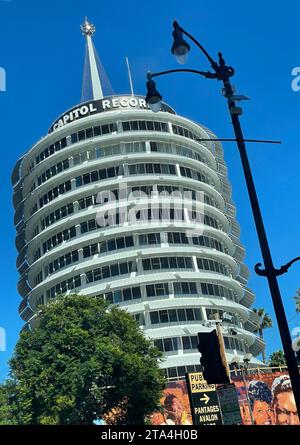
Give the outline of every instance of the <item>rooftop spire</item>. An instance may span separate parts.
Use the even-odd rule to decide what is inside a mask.
[[[84,70],[81,101],[84,102],[90,100],[97,100],[101,99],[106,95],[112,95],[114,94],[108,78],[98,56],[92,40],[92,36],[96,31],[96,27],[85,18],[84,22],[81,26],[81,31],[86,39],[86,50]]]

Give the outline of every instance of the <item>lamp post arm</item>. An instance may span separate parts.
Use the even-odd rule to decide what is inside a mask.
[[[186,31],[179,25],[177,21],[174,21],[173,24],[174,29],[178,29],[185,35],[195,43],[197,47],[201,50],[206,57],[210,63],[213,69],[214,69],[215,71],[218,66],[217,61],[216,63],[213,59],[202,45],[190,34]]]
[[[300,257],[297,257],[295,258],[286,264],[282,266],[278,269],[273,269],[273,272],[275,276],[279,276],[283,274],[288,272],[288,270],[292,265],[292,264],[300,260]],[[262,263],[257,263],[255,266],[255,271],[258,275],[263,276],[267,276],[267,272],[265,269],[261,269]]]
[[[150,79],[156,77],[173,73],[182,72],[187,72],[197,74],[206,78],[217,78],[217,77],[216,73],[214,73],[207,71],[202,71],[191,69],[170,69],[172,70],[168,70],[154,73],[150,72],[147,73],[147,78]]]

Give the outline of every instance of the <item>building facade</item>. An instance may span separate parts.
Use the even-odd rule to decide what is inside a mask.
[[[162,365],[169,379],[176,379],[198,368],[197,333],[210,330],[215,316],[221,319],[226,351],[229,360],[237,354],[241,357],[250,352],[253,356],[251,363],[258,364],[256,357],[265,345],[255,334],[259,321],[256,314],[250,309],[255,296],[247,286],[249,271],[243,262],[245,251],[239,240],[240,231],[237,221],[221,145],[209,129],[176,114],[166,103],[159,113],[150,112],[143,96],[102,96],[101,79],[93,62],[94,49],[91,43],[92,32],[86,32],[92,84],[97,83],[97,92],[89,100],[66,112],[51,127],[47,135],[32,147],[16,164],[12,177],[14,192],[17,258],[17,266],[20,273],[18,288],[22,301],[18,309],[28,328],[34,324],[37,307],[58,295],[76,292],[91,296],[100,296],[132,313],[144,332],[164,353],[165,359]]]

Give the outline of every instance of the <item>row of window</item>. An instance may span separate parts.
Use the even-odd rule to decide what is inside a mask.
[[[64,242],[75,237],[76,237],[76,230],[75,226],[71,227],[60,232],[59,232],[50,238],[45,242],[43,244],[43,254],[60,244]]]
[[[151,209],[138,210],[137,212],[128,215],[129,222],[133,224],[135,223],[149,221],[161,221],[165,222],[172,221],[185,221],[185,218],[182,209],[169,209],[153,208]],[[81,234],[96,230],[99,227],[111,226],[110,227],[122,224],[126,221],[126,213],[120,213],[113,211],[105,215],[105,213],[97,215],[97,223],[95,218],[80,224],[81,230]],[[192,216],[192,221],[196,221],[217,229],[219,228],[219,224],[216,219],[207,215],[200,215],[196,212],[189,212]]]
[[[129,262],[124,262],[112,264],[113,265],[103,266],[92,270],[85,273],[87,283],[93,283],[93,282],[109,278],[114,276],[118,276],[122,275],[129,274],[137,270],[135,261],[127,261]]]
[[[163,369],[165,376],[168,380],[175,380],[184,379],[187,372],[188,373],[200,372],[203,370],[202,369],[201,365],[190,365],[188,366],[184,366],[167,368]]]
[[[209,179],[204,175],[198,171],[187,167],[180,166],[180,170],[181,176],[186,177],[202,182],[213,185]]]
[[[200,235],[202,236],[188,236],[183,232],[168,232],[168,238],[167,240],[169,244],[192,244],[201,246],[215,249],[219,251],[224,252],[225,250],[223,244],[219,241],[214,238],[206,236]]]
[[[115,123],[109,123],[107,124],[99,125],[85,129],[83,129],[79,131],[72,134],[71,135],[71,144],[88,139],[95,137],[112,133],[117,132],[117,124]]]
[[[79,165],[87,161],[91,161],[105,157],[121,155],[121,154],[140,153],[146,152],[146,143],[143,141],[139,141],[135,142],[131,142],[98,147],[73,155],[73,166]]]
[[[154,345],[161,351],[166,353],[171,352],[176,352],[180,349],[183,349],[183,351],[197,350],[198,340],[197,336],[185,336],[181,337],[176,337],[154,340]],[[245,349],[244,344],[241,340],[233,337],[224,336],[225,349],[229,349],[230,350],[234,349],[238,351],[244,352]]]
[[[198,349],[197,348],[198,341],[197,336],[184,336],[182,337],[174,337],[154,340],[154,346],[155,346],[161,351],[165,353],[172,352],[177,352],[179,349],[188,350]]]
[[[153,257],[151,258],[147,258],[142,260],[143,268],[144,271],[158,270],[162,270],[164,269],[168,270],[173,269],[193,269],[193,263],[191,257]]]
[[[199,136],[194,133],[186,128],[179,125],[173,124],[172,125],[172,129],[174,134],[182,136],[190,139],[197,140],[199,139]],[[207,145],[205,142],[202,144]]]
[[[128,170],[130,175],[155,174],[159,174],[176,175],[176,169],[175,165],[171,164],[157,163],[139,163],[137,164],[132,164],[128,165]]]
[[[201,193],[201,197],[203,196],[205,203],[212,206],[216,206],[216,202],[210,197],[208,195],[201,192],[197,192],[196,190],[173,186],[163,185],[157,185],[157,192],[162,195],[166,194],[166,196],[173,193],[175,197],[177,192],[179,196],[187,197],[190,199],[199,201],[199,197],[197,194]],[[74,204],[73,202],[59,208],[42,219],[41,220],[41,226],[42,230],[50,226],[61,219],[73,213],[74,213]],[[133,187],[128,187],[125,193],[123,189],[121,199],[130,198],[131,193],[134,198],[135,197],[147,195],[149,197],[157,197],[154,186],[137,186]],[[82,210],[92,206],[96,206],[99,205],[99,194],[95,194],[79,199],[78,202],[78,209]],[[119,200],[120,196],[119,189],[115,189],[110,191],[111,196],[116,200]],[[108,202],[108,197],[103,197],[102,203]],[[39,233],[38,229],[32,237]]]
[[[59,196],[71,190],[71,181],[69,180],[59,185],[53,188],[53,189],[49,191],[40,198],[39,201],[40,208],[41,208],[48,203]]]
[[[124,175],[124,168],[122,164],[121,165],[92,171],[76,177],[75,182],[77,188],[91,183],[117,177]],[[152,163],[139,163],[137,164],[132,164],[128,165],[129,175],[154,174],[176,175],[176,168],[174,164]],[[71,190],[71,181],[69,180],[50,190],[39,199],[40,209],[49,202],[61,195]],[[210,184],[211,182],[205,175],[195,170],[185,167],[180,166],[181,176],[188,177],[198,181]],[[32,209],[31,214],[32,214],[37,210],[36,206]]]
[[[132,247],[134,246],[134,240],[132,235],[115,238],[83,247],[83,257],[87,258],[97,254]],[[167,269],[193,268],[193,264],[190,257],[163,257],[159,258],[156,257],[143,260],[143,266],[144,270]],[[47,276],[60,269],[78,261],[78,249],[55,260],[45,267],[45,275]],[[43,254],[65,241],[75,237],[77,232],[74,226],[55,235],[47,241],[43,243]],[[227,275],[229,274],[228,268],[224,264],[208,259],[197,258],[197,261],[199,269],[210,270]],[[160,243],[160,237],[165,235],[165,232],[161,233],[151,233],[139,235],[139,245],[151,245]],[[220,286],[212,285],[206,285],[207,287],[202,289],[202,293],[210,295],[228,296],[219,290]],[[85,233],[93,228],[96,224],[95,219],[81,224],[81,233]],[[185,233],[171,232],[167,232],[168,242],[174,240],[174,236],[179,235],[179,237],[186,237]],[[214,240],[208,237],[201,237],[210,240]],[[42,255],[37,255],[37,259]]]
[[[75,184],[76,182],[76,187],[79,187],[94,182],[124,175],[124,172],[123,165],[118,165],[120,166],[111,167],[93,171],[80,176],[76,177]]]
[[[181,297],[186,295],[191,296],[189,295],[201,296],[202,291],[202,295],[221,296],[231,300],[235,300],[235,296],[232,290],[218,284],[204,283],[198,283],[199,291],[197,288],[197,283],[189,281],[177,281],[173,283],[161,283],[147,284],[145,287],[145,296],[148,298],[167,297],[174,292],[175,297]],[[116,304],[137,299],[142,298],[142,289],[138,286],[120,289],[114,291],[99,295],[101,297],[113,304]],[[215,293],[209,293],[208,288],[215,291]],[[209,312],[208,314],[209,318],[213,312]]]
[[[78,275],[65,280],[58,284],[54,286],[50,289],[46,291],[46,296],[47,300],[56,296],[60,294],[64,294],[68,291],[73,290],[80,287],[81,285],[81,279],[80,275]]]
[[[214,286],[216,292],[218,288],[224,290],[224,297],[226,293],[233,296],[233,291],[223,286],[208,283],[180,282],[177,281],[172,283],[161,283],[147,284],[145,287],[145,296],[148,298],[164,297],[174,293],[175,297],[181,297],[187,295],[201,296],[201,290],[203,295],[207,295],[207,286]],[[142,298],[142,289],[139,285],[134,287],[124,288],[102,294],[98,296],[108,301],[112,304],[117,304]],[[212,309],[206,309],[207,318],[211,319],[213,314],[218,313],[220,318],[224,313],[223,311]],[[209,295],[220,296],[220,291]],[[239,320],[235,319],[235,323]],[[52,297],[55,296],[52,292]],[[61,289],[60,291],[57,293],[61,293]],[[199,290],[197,288],[198,284]]]
[[[226,288],[225,286],[213,284],[211,283],[201,283],[201,290],[203,295],[217,296],[235,301],[236,301],[236,297],[234,292],[230,289]]]
[[[129,274],[137,271],[137,265],[136,261],[128,261],[130,262],[117,263],[106,266],[100,267],[86,272],[86,277],[87,283],[91,283],[97,281],[120,275]],[[191,257],[153,257],[155,258],[143,259],[142,261],[143,271],[159,270],[188,269],[193,270],[193,265]],[[210,260],[206,260],[208,267],[213,267],[215,271],[219,263]],[[220,264],[221,267],[225,265]]]
[[[83,248],[83,257],[86,258],[95,255],[99,253],[101,254],[106,252],[132,247],[134,246],[134,243],[133,236],[124,236],[112,239],[90,245]]]
[[[199,269],[202,270],[206,270],[229,276],[230,274],[228,267],[222,263],[209,259],[201,258],[197,258],[197,264]]]
[[[202,313],[200,308],[188,308],[184,309],[177,309],[163,310],[150,312],[150,316],[151,324],[156,325],[154,324],[175,323],[183,322],[202,321]]]
[[[80,141],[107,134],[118,132],[117,122],[114,122],[101,125],[99,125],[83,129],[59,140],[47,147],[38,154],[35,159],[36,164],[38,164],[45,159],[69,145]],[[167,122],[138,120],[139,121],[126,121],[121,123],[123,131],[150,131],[169,132],[169,128]],[[195,133],[182,126],[173,124],[172,127],[173,133],[179,135],[195,140],[199,139],[199,136]],[[32,165],[30,169],[34,169]]]
[[[179,282],[177,281],[173,283],[161,283],[147,284],[145,287],[146,298],[169,297],[170,294],[174,293],[175,297],[181,297],[187,295],[199,296],[203,295],[218,296],[224,297],[227,299],[234,300],[236,299],[233,291],[221,285],[206,283],[198,283],[199,289],[198,291],[196,282]],[[128,288],[120,290],[117,290],[100,295],[102,297],[112,303],[116,304],[132,300],[141,298],[142,292],[140,287],[136,287],[132,288]]]
[[[69,163],[69,159],[66,159],[60,162],[48,169],[41,175],[38,177],[37,181],[38,187],[52,177],[60,173],[69,168],[70,164]]]
[[[67,138],[65,137],[58,141],[57,141],[53,144],[52,144],[37,155],[35,159],[36,163],[37,164],[38,164],[45,159],[52,155],[56,152],[59,151],[67,146]]]
[[[56,222],[69,215],[74,213],[74,206],[73,202],[66,205],[65,205],[45,216],[45,218],[41,219],[41,224],[42,230],[50,226]]]
[[[45,268],[45,276],[51,275],[53,273],[61,269],[74,263],[75,262],[79,261],[78,249],[73,251],[68,253],[49,263]]]
[[[172,154],[190,158],[199,161],[203,163],[207,163],[207,158],[195,151],[187,147],[179,145],[172,144],[164,142],[156,142],[152,141],[151,140],[150,145],[151,152],[169,153]]]
[[[184,217],[182,209],[154,209],[147,209],[136,212],[134,221],[132,220],[133,223],[141,221],[173,221],[175,220],[184,221]],[[108,215],[107,219],[103,216],[98,215],[97,222],[94,218],[90,220],[82,222],[80,225],[80,233],[83,234],[96,230],[100,227],[104,227],[108,225],[111,227],[124,223],[126,216],[124,213],[113,213]],[[43,254],[64,241],[76,236],[75,226],[72,227],[55,235],[43,243]],[[219,225],[218,221],[213,217],[206,215],[200,215],[196,212],[188,212],[192,217],[192,221],[197,221],[218,229]],[[218,250],[223,249],[222,245],[218,241],[211,238],[211,242],[204,238],[200,236],[198,237],[193,237],[193,244],[203,245],[201,243],[208,247],[212,247]],[[64,234],[68,232],[69,229],[72,233],[72,235],[66,238]],[[175,238],[170,235],[170,244]],[[40,253],[38,256],[34,255],[35,260],[41,256]],[[144,239],[147,243],[147,238]]]
[[[123,121],[122,124],[122,128],[124,132],[127,131],[154,131],[165,132],[169,132],[168,124],[164,122],[156,121],[135,120],[137,121]]]
[[[79,165],[85,162],[103,158],[103,157],[114,156],[123,154],[138,153],[146,152],[146,143],[143,141],[139,141],[135,142],[131,142],[127,143],[110,145],[96,148],[78,153],[73,155],[73,166]],[[175,144],[171,144],[166,142],[159,142],[151,141],[150,146],[151,152],[169,153],[197,160],[204,163],[207,163],[207,159],[201,154],[187,147]],[[55,175],[62,172],[70,167],[70,160],[68,158],[49,168],[38,177],[37,185],[39,186]],[[32,188],[32,190],[36,188],[36,184],[34,181]]]

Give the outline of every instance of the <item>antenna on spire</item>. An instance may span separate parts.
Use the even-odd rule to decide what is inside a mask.
[[[84,21],[80,28],[83,35],[86,39],[86,50],[83,80],[81,101],[84,102],[90,100],[97,100],[102,99],[106,95],[114,95],[111,85],[100,60],[98,56],[92,40],[93,35],[96,31],[96,27],[88,21],[87,17],[85,17]]]
[[[128,57],[125,58],[128,71],[129,83],[130,83],[131,95],[134,96],[133,85],[132,80],[130,67]]]

